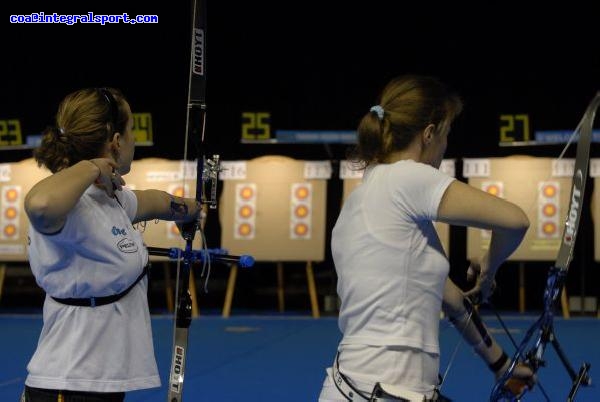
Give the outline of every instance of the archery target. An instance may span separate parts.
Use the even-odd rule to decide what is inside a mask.
[[[236,186],[235,192],[236,200],[235,198],[234,223],[233,234],[235,239],[248,240],[254,239],[255,235],[256,215],[257,187],[255,183],[238,183]]]
[[[559,217],[560,183],[556,181],[541,181],[538,185],[538,203],[537,236],[540,238],[550,238],[555,239],[559,238]]]
[[[312,185],[309,183],[293,183],[291,187],[290,208],[290,239],[310,239],[311,235],[311,221],[312,199]]]
[[[553,158],[522,156],[509,156],[511,157],[489,158],[484,160],[487,167],[485,177],[478,175],[467,177],[470,185],[501,197],[521,207],[530,221],[530,227],[518,248],[508,259],[512,261],[554,261],[557,257],[565,216],[565,209],[568,204],[568,194],[562,190],[570,188],[572,180],[565,168],[572,165],[572,160],[562,160],[560,164]],[[467,228],[467,259],[479,258],[489,247],[490,237],[489,233],[484,235],[480,229]]]
[[[36,183],[50,174],[49,170],[39,167],[33,158],[14,163],[0,163],[0,261],[27,261],[27,238],[29,223],[28,217],[24,210],[24,200],[27,193]]]
[[[7,240],[16,240],[20,235],[20,222],[19,224],[20,214],[21,196],[22,194],[21,187],[16,185],[6,185],[1,187],[0,196],[2,200],[1,205],[1,209],[0,226],[1,230],[0,235],[0,239]]]
[[[591,200],[591,215],[594,226],[594,261],[600,261],[600,222],[598,221],[600,218],[600,158],[592,158],[590,161],[589,174],[593,179],[594,185]]]
[[[258,261],[322,261],[325,257],[325,228],[326,206],[327,164],[319,161],[305,161],[277,155],[268,155],[245,161],[235,161],[236,166],[241,167],[230,175],[222,175],[222,190],[219,208],[219,214],[221,222],[221,246],[234,255],[250,254]],[[236,171],[243,171],[244,175],[237,175]],[[224,161],[225,167],[232,162]]]

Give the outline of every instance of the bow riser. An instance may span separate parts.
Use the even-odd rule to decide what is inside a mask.
[[[204,137],[206,105],[205,101],[206,83],[206,1],[192,0],[192,24],[187,116],[186,136],[184,150],[184,159],[188,161],[188,144],[190,140],[196,144],[196,192],[195,197],[198,202],[202,203],[205,198],[203,192],[203,182],[204,161],[202,148]],[[171,366],[169,380],[168,402],[181,402],[183,398],[183,390],[185,370],[185,358],[187,351],[189,328],[191,323],[192,303],[189,287],[190,270],[193,263],[193,257],[192,246],[195,232],[187,237],[181,268],[178,263],[177,288],[177,298],[175,314],[175,323]]]
[[[591,385],[591,380],[587,373],[590,367],[589,363],[583,363],[578,373],[573,369],[555,336],[553,322],[555,306],[564,286],[570,263],[572,258],[583,205],[585,185],[587,178],[593,126],[596,111],[600,104],[600,92],[598,92],[587,107],[583,117],[574,132],[573,137],[579,132],[579,136],[567,217],[556,262],[549,270],[546,288],[544,292],[544,311],[540,317],[528,330],[520,345],[518,346],[509,369],[497,380],[490,397],[491,402],[506,400],[513,401],[520,401],[527,391],[526,389],[519,395],[513,395],[507,392],[503,385],[511,378],[518,363],[523,362],[531,367],[534,374],[546,364],[543,358],[548,343],[550,342],[564,365],[572,381],[572,386],[569,394],[568,401],[572,401],[580,385]],[[534,334],[538,334],[533,347],[526,351]],[[550,400],[540,383],[538,386],[548,401]]]

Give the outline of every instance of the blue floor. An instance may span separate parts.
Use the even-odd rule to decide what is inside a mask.
[[[184,401],[274,401],[299,402],[316,401],[324,376],[324,368],[329,365],[340,337],[335,318],[314,319],[296,316],[240,316],[226,319],[216,316],[203,316],[193,320],[190,330],[184,389]],[[3,315],[0,321],[0,401],[17,401],[26,375],[26,365],[35,347],[41,326],[41,317],[37,315]],[[443,393],[456,402],[480,402],[488,400],[494,379],[483,363],[465,344],[459,347],[443,388]],[[567,320],[556,318],[555,331],[569,359],[576,368],[584,361],[592,363],[591,376],[600,382],[600,320],[591,318],[574,318]],[[132,392],[126,398],[126,402],[166,402],[166,382],[170,364],[172,340],[172,319],[167,316],[154,316],[153,321],[155,348],[163,386],[152,390]],[[570,387],[570,380],[552,348],[546,350],[547,366],[539,371],[540,380],[552,401],[565,401]],[[444,319],[441,324],[442,370],[444,370],[459,338],[458,334]],[[519,340],[534,318],[530,316],[510,316],[506,322],[514,336]],[[593,386],[580,389],[576,400],[580,402],[600,402],[600,390]],[[501,332],[497,321],[492,317],[486,317],[486,321],[508,352],[513,352],[507,336]],[[537,390],[523,398],[531,402],[545,401],[543,395]]]

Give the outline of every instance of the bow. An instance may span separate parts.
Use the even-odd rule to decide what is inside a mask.
[[[182,230],[185,246],[185,250],[148,247],[149,254],[167,256],[178,261],[173,345],[168,394],[168,402],[181,402],[182,398],[189,327],[191,323],[192,300],[189,290],[190,268],[197,259],[210,268],[210,260],[216,256],[223,262],[235,262],[239,257],[225,255],[225,251],[193,250],[192,246],[196,230],[201,232],[203,247],[207,247],[203,231],[206,214],[206,205],[216,209],[217,201],[217,183],[219,168],[219,156],[215,155],[209,159],[205,158],[202,150],[204,139],[206,105],[205,100],[206,85],[205,50],[206,1],[192,0],[192,29],[186,131],[184,150],[183,183],[185,189],[185,178],[187,173],[188,143],[192,139],[196,144],[196,201],[202,205],[201,221],[199,225],[194,221],[192,229]]]
[[[515,346],[516,350],[511,364],[504,374],[497,380],[491,393],[490,401],[495,402],[503,400],[520,401],[522,396],[527,392],[527,388],[523,389],[519,395],[515,395],[511,392],[505,386],[512,376],[516,366],[520,363],[524,363],[530,367],[534,374],[545,365],[543,357],[549,342],[553,347],[573,382],[566,401],[573,401],[580,386],[587,386],[591,384],[591,379],[588,374],[590,367],[590,363],[583,363],[577,373],[573,368],[555,336],[553,322],[555,306],[563,288],[573,254],[582,208],[582,204],[587,177],[593,126],[596,111],[600,105],[600,91],[595,96],[589,104],[582,118],[566,146],[565,150],[574,137],[579,134],[573,178],[567,217],[556,262],[549,270],[544,295],[544,309],[540,316],[529,328],[518,347],[500,317],[496,314],[504,329]],[[551,401],[542,386],[538,384],[547,401]]]
[[[218,156],[213,160],[207,161],[203,153],[203,148],[205,129],[206,107],[205,97],[206,93],[205,40],[206,16],[206,1],[192,0],[192,22],[190,63],[187,110],[186,135],[184,149],[184,159],[188,160],[188,144],[190,140],[196,143],[196,201],[202,204],[202,215],[199,229],[202,236],[202,244],[206,247],[203,231],[205,219],[205,205],[209,204],[211,208],[216,208],[216,178],[218,174]],[[169,378],[168,402],[182,402],[188,336],[191,319],[192,302],[189,290],[190,269],[194,260],[192,245],[194,239],[195,229],[186,233],[182,232],[186,244],[182,257],[178,259],[174,330],[171,366]],[[213,180],[209,197],[205,191],[205,183]],[[204,263],[210,264],[210,258],[205,258]],[[184,184],[187,169],[184,165]]]
[[[218,176],[220,171],[219,154],[208,158],[204,154],[204,145],[206,114],[205,96],[206,92],[206,43],[205,39],[206,25],[206,0],[192,0],[192,29],[186,131],[184,150],[183,188],[185,188],[188,154],[188,143],[191,139],[196,145],[196,190],[195,199],[201,205],[200,222],[187,223],[179,227],[185,242],[185,249],[148,247],[149,254],[164,256],[177,260],[177,278],[173,345],[169,379],[168,402],[181,402],[183,398],[183,391],[188,335],[191,322],[192,303],[189,287],[190,270],[195,261],[203,262],[202,276],[206,273],[205,291],[210,271],[211,261],[227,264],[236,264],[242,267],[251,267],[254,263],[254,257],[247,255],[236,256],[227,254],[227,249],[208,249],[204,231],[207,206],[212,209],[217,208],[217,192]],[[202,250],[192,250],[196,230],[201,234]]]
[[[192,31],[188,94],[186,132],[184,148],[184,172],[183,177],[184,185],[187,171],[188,143],[191,139],[197,144],[196,189],[195,199],[203,205],[203,211],[207,199],[204,190],[204,180],[205,160],[201,150],[204,140],[205,118],[206,107],[205,98],[206,87],[205,64],[205,47],[206,3],[199,0],[192,0]],[[185,249],[183,253],[178,253],[182,258],[178,258],[177,273],[174,330],[171,364],[168,388],[168,402],[182,402],[188,336],[191,320],[192,302],[189,287],[190,270],[193,263],[192,243],[194,239],[195,229],[186,233],[182,233],[185,240]],[[200,233],[202,234],[204,218],[201,218]],[[214,208],[217,201],[209,205]],[[210,263],[210,257],[203,261]],[[212,165],[205,164],[208,168]]]

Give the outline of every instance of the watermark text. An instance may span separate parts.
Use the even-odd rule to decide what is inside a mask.
[[[107,24],[122,23],[132,24],[141,23],[158,23],[158,15],[138,15],[130,17],[128,13],[125,13],[113,15],[97,14],[90,12],[86,14],[75,14],[69,15],[53,13],[47,14],[43,12],[19,15],[10,15],[10,23],[22,23],[26,24],[43,23],[49,23],[73,25],[78,23],[99,24],[103,25]]]

